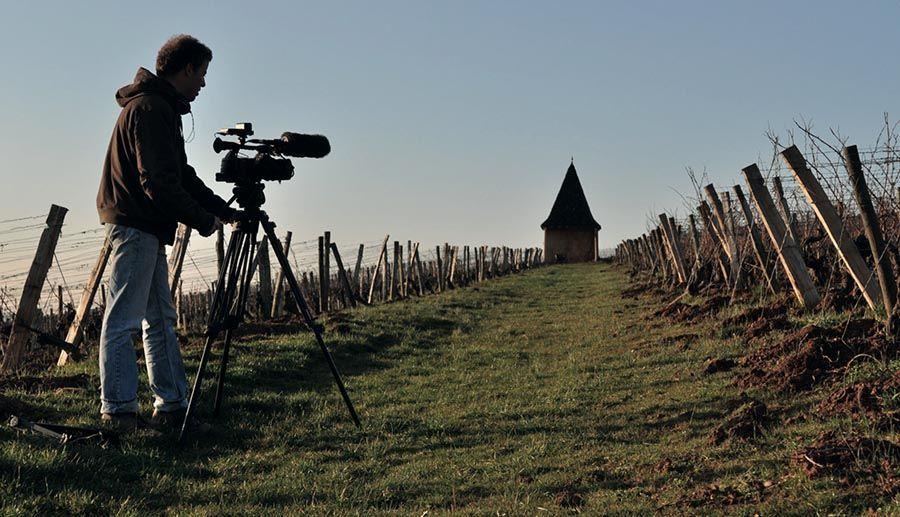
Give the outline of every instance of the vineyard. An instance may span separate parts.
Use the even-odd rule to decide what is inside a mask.
[[[775,152],[771,161],[762,167],[754,163],[741,169],[741,182],[723,190],[688,171],[695,186],[694,195],[685,197],[686,218],[662,212],[641,236],[623,241],[616,250],[616,261],[626,267],[634,285],[625,293],[631,297],[664,296],[667,303],[654,314],[660,320],[692,324],[709,320],[716,321],[718,338],[736,338],[742,346],[737,356],[708,357],[705,373],[729,372],[742,397],[710,440],[716,444],[732,441],[753,445],[776,427],[793,426],[800,422],[840,421],[793,449],[792,465],[811,479],[836,477],[845,489],[867,487],[869,502],[890,500],[900,489],[900,457],[895,432],[900,373],[896,365],[898,329],[897,275],[900,270],[900,195],[896,128],[887,121],[876,145],[861,150],[834,133],[826,140],[800,124],[801,138],[784,141],[770,134]],[[790,401],[801,399],[816,409],[787,411]]]
[[[396,301],[440,292],[535,267],[543,261],[540,248],[521,249],[502,246],[460,246],[447,244],[421,249],[418,242],[390,242],[390,237],[349,246],[338,245],[327,231],[316,239],[292,242],[292,232],[287,231],[282,242],[269,243],[264,236],[258,243],[252,268],[253,281],[245,320],[261,322],[299,318],[299,311],[291,299],[281,269],[270,260],[269,246],[283,246],[307,304],[318,316],[363,305]],[[55,363],[63,366],[74,353],[78,357],[98,339],[106,297],[107,269],[111,248],[103,227],[69,231],[64,222],[67,210],[54,204],[48,214],[0,221],[0,324],[4,369],[12,373],[24,367],[42,368]],[[191,235],[191,229],[181,224],[169,253],[169,279],[178,316],[178,327],[183,336],[198,335],[204,332],[225,251],[226,231],[220,228],[213,247]]]

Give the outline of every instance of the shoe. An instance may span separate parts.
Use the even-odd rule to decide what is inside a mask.
[[[165,412],[154,410],[151,419],[151,424],[159,430],[180,432],[184,421],[186,410],[181,409],[170,412]],[[188,421],[185,430],[187,434],[194,435],[204,435],[212,432],[212,426],[192,416]]]
[[[138,413],[132,412],[125,412],[121,413],[101,413],[101,423],[105,426],[120,432],[125,432],[134,431],[140,429],[150,429],[150,426],[145,419],[141,417]]]

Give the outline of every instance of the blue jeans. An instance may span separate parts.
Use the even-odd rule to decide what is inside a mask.
[[[174,327],[177,316],[172,300],[168,279],[168,268],[164,248],[155,235],[122,225],[109,224],[109,235],[112,245],[108,296],[100,339],[101,413],[138,412],[137,389],[138,382],[137,361],[131,336],[143,329],[143,346],[150,387],[154,396],[154,407],[161,412],[175,411],[186,407],[187,382],[180,349]]]

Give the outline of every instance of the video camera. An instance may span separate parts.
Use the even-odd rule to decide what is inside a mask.
[[[283,133],[280,139],[249,139],[253,134],[252,123],[246,122],[217,131],[217,135],[237,137],[238,142],[223,140],[217,137],[214,141],[213,149],[216,153],[228,151],[221,163],[220,172],[216,174],[215,181],[239,184],[258,183],[262,181],[282,181],[292,179],[294,172],[293,165],[288,157],[321,158],[330,153],[330,144],[327,138],[321,135],[311,135],[288,132]],[[239,155],[239,151],[255,151],[256,155],[252,157]]]

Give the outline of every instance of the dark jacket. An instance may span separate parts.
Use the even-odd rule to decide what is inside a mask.
[[[156,235],[162,244],[173,244],[178,221],[206,234],[211,233],[215,223],[215,216],[223,217],[230,210],[223,199],[213,193],[198,177],[194,169],[187,164],[180,116],[190,111],[190,104],[171,84],[140,67],[132,84],[118,90],[116,100],[122,108],[109,144],[97,198],[97,207],[101,222],[126,225]]]

